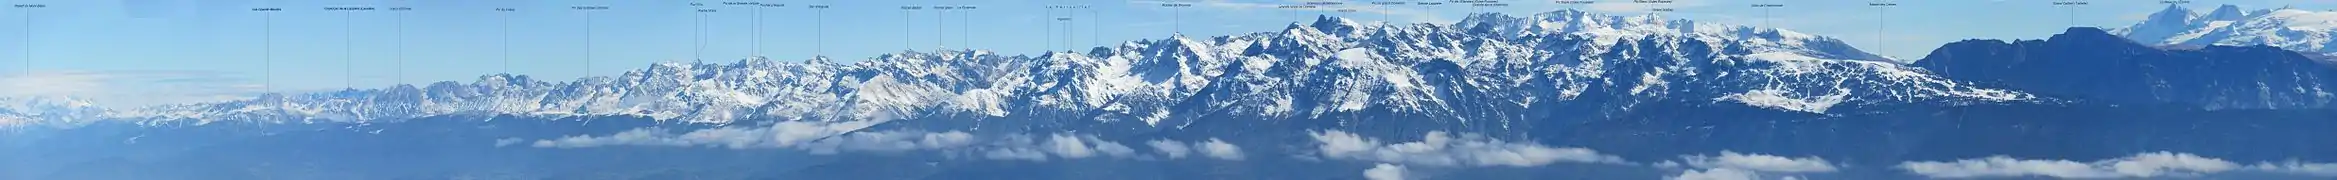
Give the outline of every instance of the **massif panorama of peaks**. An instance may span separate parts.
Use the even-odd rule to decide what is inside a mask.
[[[1859,108],[2004,102],[2083,101],[2097,97],[2084,91],[2054,89],[2041,101],[2016,78],[1987,76],[1947,78],[1928,70],[1862,51],[1835,39],[1783,30],[1668,19],[1651,15],[1615,16],[1562,9],[1523,17],[1495,13],[1475,14],[1455,24],[1399,24],[1365,23],[1327,16],[1276,31],[1204,38],[1177,36],[1095,48],[1086,52],[1051,52],[1035,55],[1004,55],[986,51],[903,52],[847,64],[818,59],[790,63],[756,58],[725,64],[661,63],[613,77],[592,77],[563,82],[546,82],[520,75],[488,75],[470,83],[442,82],[425,85],[290,95],[272,94],[247,100],[120,109],[39,100],[15,103],[0,113],[0,124],[72,125],[115,120],[156,123],[208,123],[216,121],[299,122],[365,122],[448,115],[505,115],[539,117],[626,116],[689,122],[724,123],[740,120],[1044,119],[1092,119],[1108,122],[1138,122],[1152,126],[1188,126],[1197,119],[1353,119],[1357,116],[1490,122],[1536,119],[1552,111],[1616,115],[1655,105],[1744,106],[1774,111],[1819,114],[1856,113]],[[2322,107],[2328,98],[2297,100],[2267,96],[2238,100],[2223,96],[2122,95],[2108,102],[2140,103],[2230,101],[2213,107]],[[2161,31],[2147,28],[2155,21],[2116,32],[2139,38]],[[2196,92],[2239,93],[2248,91],[2204,87]],[[2194,20],[2232,19],[2220,11]],[[2275,18],[2262,12],[2228,16]],[[2294,86],[2319,88],[2321,83],[2313,82]],[[2312,97],[2319,89],[2297,90]]]
[[[2166,9],[2153,13],[2143,22],[2113,32],[2143,43],[2196,47],[2211,45],[2239,46],[2256,45],[2268,45],[2299,51],[2316,52],[2324,54],[2337,54],[2337,37],[2332,36],[2337,30],[2337,12],[2315,11],[2285,7],[2273,9],[2243,10],[2237,5],[2223,5],[2203,14],[2181,6],[2170,5]]]
[[[1208,116],[1244,116],[1258,118],[1311,118],[1353,112],[1389,112],[1433,119],[1516,119],[1519,111],[1556,107],[1594,107],[1618,112],[1643,103],[1675,101],[1737,104],[1822,114],[1842,104],[1915,103],[1943,100],[2009,101],[2029,98],[2023,93],[1974,87],[1933,76],[1852,47],[1836,39],[1781,30],[1665,19],[1655,16],[1611,16],[1564,9],[1525,17],[1482,13],[1455,24],[1366,24],[1326,15],[1309,24],[1293,24],[1280,31],[1205,38],[1174,37],[1095,48],[1085,53],[1052,52],[1036,55],[1001,55],[986,51],[903,52],[845,65],[824,60],[784,62],[755,58],[728,64],[658,64],[612,77],[594,77],[566,82],[546,82],[519,75],[489,75],[471,83],[443,82],[426,85],[292,95],[270,95],[248,100],[115,110],[76,106],[17,107],[7,115],[19,122],[78,122],[119,119],[177,121],[369,121],[473,113],[543,116],[591,115],[632,116],[696,122],[726,122],[741,119],[893,119],[943,117],[1090,117],[1159,125]]]

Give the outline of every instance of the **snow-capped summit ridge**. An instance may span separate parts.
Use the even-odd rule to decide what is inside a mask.
[[[1624,40],[1650,36],[1682,36],[1713,43],[1725,43],[1741,45],[1745,50],[1755,52],[1787,52],[1822,58],[1862,60],[1895,61],[1886,57],[1861,51],[1840,40],[1782,29],[1737,25],[1698,22],[1684,19],[1672,19],[1652,14],[1620,16],[1568,9],[1539,13],[1526,17],[1516,17],[1498,13],[1487,13],[1473,14],[1456,25],[1477,33],[1490,33],[1514,36],[1534,35],[1549,36],[1580,36],[1595,40],[1600,44],[1611,44]]]
[[[2187,8],[2177,5],[2169,5],[2168,7],[2160,11],[2150,14],[2148,19],[2140,23],[2127,28],[2117,30],[2119,35],[2120,33],[2138,40],[2153,39],[2166,39],[2194,28],[2194,23],[2200,18],[2198,14]]]
[[[551,117],[622,116],[700,123],[729,123],[745,120],[833,121],[881,121],[901,119],[993,119],[1134,122],[1155,126],[1180,126],[1204,119],[1311,119],[1363,113],[1398,114],[1434,121],[1495,122],[1519,118],[1506,111],[1556,107],[1594,107],[1625,109],[1660,102],[1688,102],[1739,105],[1821,114],[1867,104],[1933,104],[2024,100],[2025,94],[1984,88],[1930,76],[1917,69],[1883,61],[1834,39],[1788,31],[1637,16],[1610,16],[1578,11],[1557,11],[1520,18],[1484,13],[1456,25],[1364,23],[1328,15],[1309,23],[1294,23],[1278,31],[1194,39],[1180,34],[1157,40],[1141,40],[1079,52],[1054,51],[1033,55],[1006,55],[974,50],[905,51],[850,63],[835,63],[823,57],[800,61],[775,61],[757,56],[725,64],[661,63],[613,76],[554,83],[511,74],[485,75],[471,82],[439,82],[425,86],[273,96],[235,101],[164,106],[101,113],[101,118],[147,122],[257,121],[278,123],[391,121],[418,117],[475,114]]]
[[[2337,12],[2316,11],[2290,8],[2243,10],[2235,5],[2223,5],[2205,14],[2196,14],[2177,5],[2153,14],[2149,20],[2122,29],[2114,30],[2115,34],[2149,44],[2192,46],[2222,45],[2229,46],[2268,45],[2294,50],[2337,55],[2337,30]],[[2179,16],[2192,18],[2170,18]]]

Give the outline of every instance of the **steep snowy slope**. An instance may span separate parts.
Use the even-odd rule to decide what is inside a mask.
[[[716,123],[744,120],[878,121],[940,117],[1011,117],[1022,119],[1129,121],[1160,127],[1163,120],[1232,115],[1249,119],[1315,118],[1323,115],[1365,111],[1417,117],[1424,120],[1493,119],[1528,119],[1516,111],[1544,106],[1597,107],[1624,111],[1643,103],[1673,101],[1742,105],[1823,114],[1845,105],[2011,101],[2027,99],[2026,94],[1983,88],[1941,79],[1860,51],[1834,39],[1781,30],[1664,19],[1654,16],[1609,16],[1564,9],[1525,17],[1481,13],[1454,25],[1409,25],[1365,24],[1327,16],[1309,24],[1294,24],[1275,32],[1198,39],[1180,36],[1096,48],[1085,53],[1051,52],[1034,56],[1006,56],[983,51],[904,52],[846,65],[821,59],[792,63],[753,58],[728,64],[658,64],[612,77],[597,77],[568,82],[546,82],[516,75],[489,75],[469,83],[452,82],[311,94],[273,95],[242,101],[177,105],[121,111],[36,116],[47,119],[112,119],[152,122],[260,121],[265,122],[369,122],[456,114],[501,114],[558,117],[579,115],[647,117],[653,119]]]
[[[2337,43],[2331,33],[2337,32],[2337,12],[2316,11],[2283,7],[2284,8],[2244,11],[2233,5],[2224,5],[2206,14],[2199,14],[2183,7],[2170,5],[2167,9],[2152,14],[2148,20],[2132,26],[2116,30],[2112,33],[2148,44],[2178,45],[2191,46],[2222,45],[2231,46],[2264,45],[2280,47],[2292,50],[2325,53],[2337,53]]]

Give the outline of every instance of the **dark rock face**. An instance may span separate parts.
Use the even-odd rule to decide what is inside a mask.
[[[2045,40],[2026,40],[2010,42],[1991,40],[1969,40],[1946,45],[1914,64],[1953,79],[1993,84],[2040,95],[2127,105],[2173,104],[2214,109],[2270,109],[2327,108],[2337,96],[2330,93],[2337,83],[2337,68],[2295,52],[2264,46],[2233,47],[2227,46],[2209,46],[2196,49],[2162,49],[2140,44],[2090,28],[2072,28],[2067,32]]]

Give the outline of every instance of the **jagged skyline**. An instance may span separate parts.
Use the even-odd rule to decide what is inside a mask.
[[[93,87],[69,90],[11,91],[0,95],[71,95],[90,97],[161,95],[103,104],[148,104],[216,100],[250,96],[269,83],[278,92],[310,92],[336,90],[346,86],[380,88],[402,79],[408,84],[469,80],[483,74],[514,73],[550,79],[572,79],[583,72],[576,29],[582,17],[563,8],[571,3],[528,2],[524,4],[415,1],[408,16],[405,77],[395,77],[390,28],[391,11],[357,12],[351,19],[368,23],[355,23],[354,55],[343,55],[338,14],[308,7],[341,6],[352,4],[399,4],[395,1],[307,1],[265,5],[255,2],[195,3],[161,0],[110,2],[52,2],[42,13],[71,15],[45,15],[33,24],[42,29],[34,65],[40,76],[13,78],[7,83],[25,87]],[[1821,10],[1779,12],[1774,24],[1749,16],[1759,11],[1727,4],[1759,1],[1683,1],[1666,17],[1751,26],[1767,25],[1840,39],[1864,50],[1912,60],[1937,44],[1968,38],[2034,38],[2059,28],[1990,28],[1970,37],[1926,32],[1933,23],[1889,27],[1911,35],[1936,36],[1877,46],[1869,26],[1844,24],[1873,24],[1872,20],[1843,20],[1863,16],[1820,16],[1828,14],[1873,13],[1858,2],[1786,2],[1793,7]],[[824,49],[838,61],[851,62],[907,49],[932,50],[935,33],[919,30],[906,33],[912,40],[902,40],[896,7],[907,2],[836,2],[827,49],[805,42],[808,31],[800,24],[810,14],[803,1],[777,1],[795,5],[766,15],[765,55],[778,60],[805,60],[813,49]],[[686,61],[691,56],[691,17],[686,4],[625,1],[605,1],[621,8],[602,15],[594,72],[601,77],[655,62]],[[1342,13],[1325,11],[1293,12],[1258,6],[1301,3],[1296,1],[1194,1],[1201,6],[1183,11],[1184,32],[1199,37],[1272,30],[1292,21],[1307,21],[1316,15],[1342,16],[1367,22],[1390,18],[1397,22],[1451,23],[1479,10],[1458,5],[1431,9],[1420,8]],[[1045,49],[1066,49],[1060,33],[1033,32],[1051,25],[1015,19],[1041,19],[1026,4],[1079,4],[1066,2],[977,1],[964,3],[984,8],[972,11],[970,37],[945,31],[968,26],[947,23],[939,36],[965,39],[950,45],[953,49],[971,46],[1006,54],[1033,54]],[[1163,1],[1131,1],[1092,4],[1111,26],[1083,27],[1070,47],[1084,47],[1142,39],[1161,39],[1171,34],[1171,12],[1155,6]],[[742,42],[746,9],[706,2],[722,12],[710,15],[706,59],[720,63],[739,59],[748,43]],[[268,72],[258,70],[262,49],[256,41],[260,15],[245,10],[249,6],[278,6],[288,8],[277,16],[275,67]],[[1628,16],[1645,7],[1611,2],[1584,6],[1555,5],[1544,2],[1509,2],[1515,6],[1485,9],[1481,12],[1528,14],[1565,8]],[[512,72],[501,72],[497,13],[487,10],[461,11],[457,9],[490,9],[504,6],[529,8],[514,15],[515,33]],[[2030,10],[2040,9],[2013,2],[1923,2],[1903,9],[1905,16],[1934,16],[1955,9],[2002,6]],[[2095,2],[2094,9],[2148,13],[2163,5],[2133,2]],[[2136,21],[2087,13],[2079,18],[2104,27],[2121,27]],[[933,28],[929,10],[911,15],[911,28]],[[203,84],[154,79],[155,74],[202,77]],[[2280,3],[2314,4],[2322,2],[2198,2],[2203,3],[2234,3],[2253,9]],[[2027,26],[2038,19],[1974,17],[2009,20],[1991,26]],[[106,49],[154,53],[91,53]],[[1038,39],[1050,42],[1012,43],[1009,39]],[[166,92],[153,89],[199,89],[192,92]],[[344,66],[342,56],[351,56],[357,64]],[[341,73],[343,66],[357,67],[355,72]],[[4,20],[22,13],[0,13]],[[2041,14],[2060,13],[2043,6]],[[115,36],[107,34],[142,34],[148,36]],[[0,37],[0,41],[20,41],[13,37]],[[117,7],[127,14],[109,14]],[[0,32],[21,30],[0,28]]]

